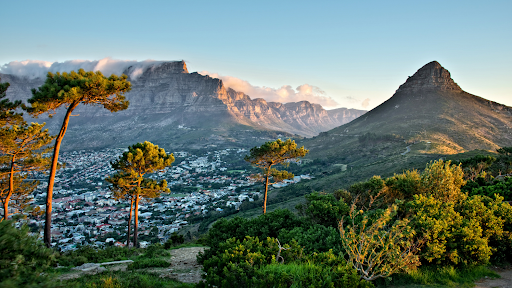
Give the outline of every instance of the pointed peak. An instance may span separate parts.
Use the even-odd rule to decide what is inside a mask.
[[[461,88],[455,83],[451,77],[450,72],[443,67],[436,61],[432,61],[419,69],[413,76],[409,77],[405,83],[401,85],[397,91],[410,90],[429,89],[452,90],[461,90]]]

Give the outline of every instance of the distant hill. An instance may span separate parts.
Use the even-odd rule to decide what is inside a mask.
[[[99,107],[81,106],[75,111],[80,117],[72,117],[63,149],[84,149],[108,147],[121,147],[145,140],[152,141],[164,147],[174,147],[203,148],[209,145],[217,145],[233,144],[247,146],[277,137],[312,136],[346,123],[365,113],[367,111],[343,108],[327,111],[319,105],[304,101],[296,103],[285,103],[267,102],[262,99],[251,99],[248,95],[226,88],[221,80],[196,73],[189,73],[184,61],[160,63],[147,67],[139,77],[132,79],[132,91],[125,95],[131,104],[127,110],[113,113]],[[33,79],[6,74],[0,74],[1,82],[9,82],[11,85],[6,94],[10,100],[25,100],[31,97],[30,90],[43,84],[44,79],[40,78]],[[61,124],[62,111],[52,119],[44,118],[37,121],[46,121],[51,132],[56,134]],[[134,74],[130,67],[123,72],[128,75]]]
[[[323,134],[337,140],[358,137],[369,132],[373,138],[383,138],[393,135],[410,143],[422,141],[427,144],[419,153],[428,153],[452,154],[477,149],[494,150],[499,147],[512,145],[512,108],[465,92],[452,79],[449,71],[444,68],[437,62],[433,61],[420,68],[416,73],[402,84],[391,98],[359,118],[349,123],[333,129]],[[321,145],[321,150],[325,152],[326,146],[325,139],[321,140],[317,138],[304,142],[309,144],[312,149]],[[333,145],[332,149],[338,149]]]

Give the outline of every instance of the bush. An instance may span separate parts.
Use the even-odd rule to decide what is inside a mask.
[[[173,232],[171,235],[171,236],[164,244],[164,248],[167,249],[171,248],[171,247],[179,245],[183,243],[184,243],[185,240],[183,235],[179,235],[177,232]]]
[[[248,236],[242,241],[232,238],[221,244],[219,250],[224,251],[204,260],[203,268],[206,273],[205,281],[200,285],[206,287],[216,286],[221,287],[251,287],[257,268],[272,263],[277,263],[277,256],[279,252],[284,262],[293,262],[303,257],[301,247],[293,240],[290,245],[286,244],[282,246],[284,249],[280,251],[278,240],[270,237],[261,242],[257,237]]]
[[[459,203],[448,202],[429,196],[417,195],[414,200],[407,204],[407,210],[416,216],[412,222],[415,232],[426,240],[425,244],[422,248],[421,255],[424,264],[431,263],[443,265],[478,265],[488,263],[492,254],[496,249],[489,244],[494,243],[502,249],[511,246],[508,242],[508,234],[504,228],[512,215],[512,210],[508,204],[502,202],[503,198],[498,197],[494,200],[480,196],[467,197]]]
[[[301,227],[297,227],[291,230],[282,229],[279,234],[278,238],[285,243],[287,243],[294,239],[303,247],[306,254],[310,254],[316,252],[327,252],[332,249],[335,254],[342,254],[343,251],[341,237],[337,228],[322,226],[324,225],[315,224],[307,228]]]
[[[356,287],[374,287],[372,283],[361,280],[358,274],[349,266],[345,265],[327,266],[314,263],[301,263],[297,264],[293,263],[283,265],[273,264],[262,267],[256,271],[256,276],[253,282],[253,287],[259,287],[263,288],[270,287],[282,288],[287,287],[327,287],[331,288],[340,287],[345,287],[349,288]]]
[[[326,226],[334,227],[334,228],[338,226],[338,222],[342,219],[342,217],[348,213],[349,209],[348,205],[342,200],[337,200],[334,195],[322,193],[314,192],[310,194],[305,196],[306,200],[306,203],[297,205],[297,209],[305,216],[311,220],[315,223],[320,224]]]
[[[204,244],[211,248],[206,250],[198,255],[198,261],[202,264],[204,260],[209,258],[222,252],[220,245],[230,238],[234,238],[241,241],[245,239],[246,236],[257,237],[264,240],[268,237],[277,238],[281,230],[291,230],[297,227],[306,227],[306,221],[298,217],[288,210],[276,210],[272,212],[264,214],[252,219],[247,219],[236,217],[230,220],[223,218],[214,223],[212,227],[209,231]]]
[[[61,266],[79,266],[85,263],[97,263],[115,261],[121,260],[125,260],[135,255],[139,255],[142,251],[135,249],[131,248],[110,246],[103,249],[99,249],[86,245],[88,246],[83,246],[76,250],[70,251],[63,253],[57,258],[58,262]]]
[[[154,258],[145,258],[141,259],[138,259],[129,265],[127,269],[130,270],[140,269],[144,268],[155,267],[169,267],[170,263],[162,259]]]
[[[157,243],[149,246],[144,250],[144,254],[140,257],[143,258],[153,258],[163,256],[170,256],[169,252],[165,250],[164,245],[160,244],[161,243]]]
[[[10,220],[5,220],[0,223],[0,245],[1,249],[0,258],[0,287],[49,287],[58,286],[53,284],[51,279],[46,272],[48,268],[55,264],[55,253],[38,240],[36,236],[30,236],[28,226],[24,225],[19,229],[14,227],[14,222]]]

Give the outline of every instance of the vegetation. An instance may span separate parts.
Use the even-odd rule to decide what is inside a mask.
[[[114,192],[114,197],[118,199],[124,198],[130,200],[130,211],[127,241],[129,247],[130,227],[133,205],[135,203],[134,236],[134,247],[137,247],[138,221],[138,206],[141,198],[154,198],[159,197],[161,192],[170,192],[165,179],[159,182],[144,177],[146,174],[155,172],[169,166],[174,162],[174,158],[173,154],[166,154],[163,148],[157,146],[147,141],[143,143],[138,143],[129,147],[118,160],[112,163],[112,167],[119,172],[105,179],[112,184],[111,190]]]
[[[20,125],[13,125],[0,128],[0,163],[7,163],[6,167],[1,171],[7,173],[0,176],[0,198],[3,204],[4,212],[4,220],[8,220],[8,210],[10,199],[15,200],[16,205],[19,210],[24,210],[28,205],[28,195],[34,191],[37,181],[28,182],[24,181],[27,177],[26,172],[43,170],[47,168],[50,159],[43,157],[43,154],[49,152],[50,147],[45,147],[55,138],[50,136],[47,129],[43,130],[44,124],[31,123],[29,126],[24,120]]]
[[[59,107],[66,107],[66,113],[59,133],[56,138],[54,148],[47,191],[45,226],[44,233],[44,242],[49,248],[51,245],[51,220],[53,189],[56,170],[58,163],[58,156],[63,138],[67,130],[70,116],[77,116],[71,114],[79,104],[98,106],[102,106],[109,111],[114,112],[127,109],[129,102],[125,100],[124,93],[130,91],[132,85],[127,80],[127,76],[123,75],[119,77],[113,74],[108,78],[104,77],[100,71],[94,72],[85,72],[82,68],[78,72],[72,71],[69,73],[59,73],[53,74],[49,71],[45,83],[37,89],[32,90],[33,96],[28,101],[32,106],[25,108],[31,115],[36,116],[47,112],[51,117]]]
[[[283,141],[278,139],[274,141],[267,142],[259,147],[255,147],[250,150],[250,154],[245,157],[245,160],[254,166],[261,169],[261,174],[259,174],[259,178],[263,180],[265,184],[264,200],[263,205],[263,214],[266,214],[266,206],[268,190],[268,185],[279,182],[286,179],[290,179],[294,177],[294,175],[284,170],[278,170],[271,167],[278,164],[289,164],[285,161],[295,160],[299,157],[304,157],[309,151],[303,147],[297,148],[296,142],[290,139]],[[269,184],[269,178],[272,178],[274,182]]]
[[[24,225],[19,228],[14,227],[15,222],[11,220],[5,220],[0,223],[0,245],[1,249],[0,258],[0,287],[55,287],[52,279],[47,272],[48,268],[54,264],[56,259],[54,251],[45,247],[42,243],[37,240],[37,236],[30,236],[28,226]]]

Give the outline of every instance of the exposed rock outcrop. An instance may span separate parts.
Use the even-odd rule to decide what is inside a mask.
[[[79,136],[86,146],[91,144],[87,139],[92,137],[93,146],[97,145],[105,138],[112,138],[111,143],[133,143],[137,138],[151,140],[160,136],[154,128],[160,129],[158,133],[171,135],[166,130],[180,126],[198,129],[222,129],[239,125],[252,129],[266,129],[307,136],[313,136],[355,119],[366,111],[358,110],[337,110],[332,112],[326,111],[319,105],[303,101],[295,103],[285,103],[267,102],[262,99],[252,99],[247,95],[225,87],[221,80],[196,73],[189,73],[185,61],[165,62],[142,69],[130,67],[123,72],[131,77],[132,89],[125,97],[131,102],[127,110],[111,114],[108,110],[92,106],[80,106],[74,111],[81,117],[73,117],[70,127],[70,132],[84,132],[90,134]],[[7,93],[10,100],[26,100],[31,97],[31,89],[41,86],[45,80],[40,78],[32,79],[0,74],[2,81],[12,83]],[[45,119],[51,132],[56,132],[60,126],[59,112],[55,120]],[[100,136],[97,131],[103,132]],[[78,147],[81,143],[75,143]],[[153,127],[152,131],[147,129]]]

